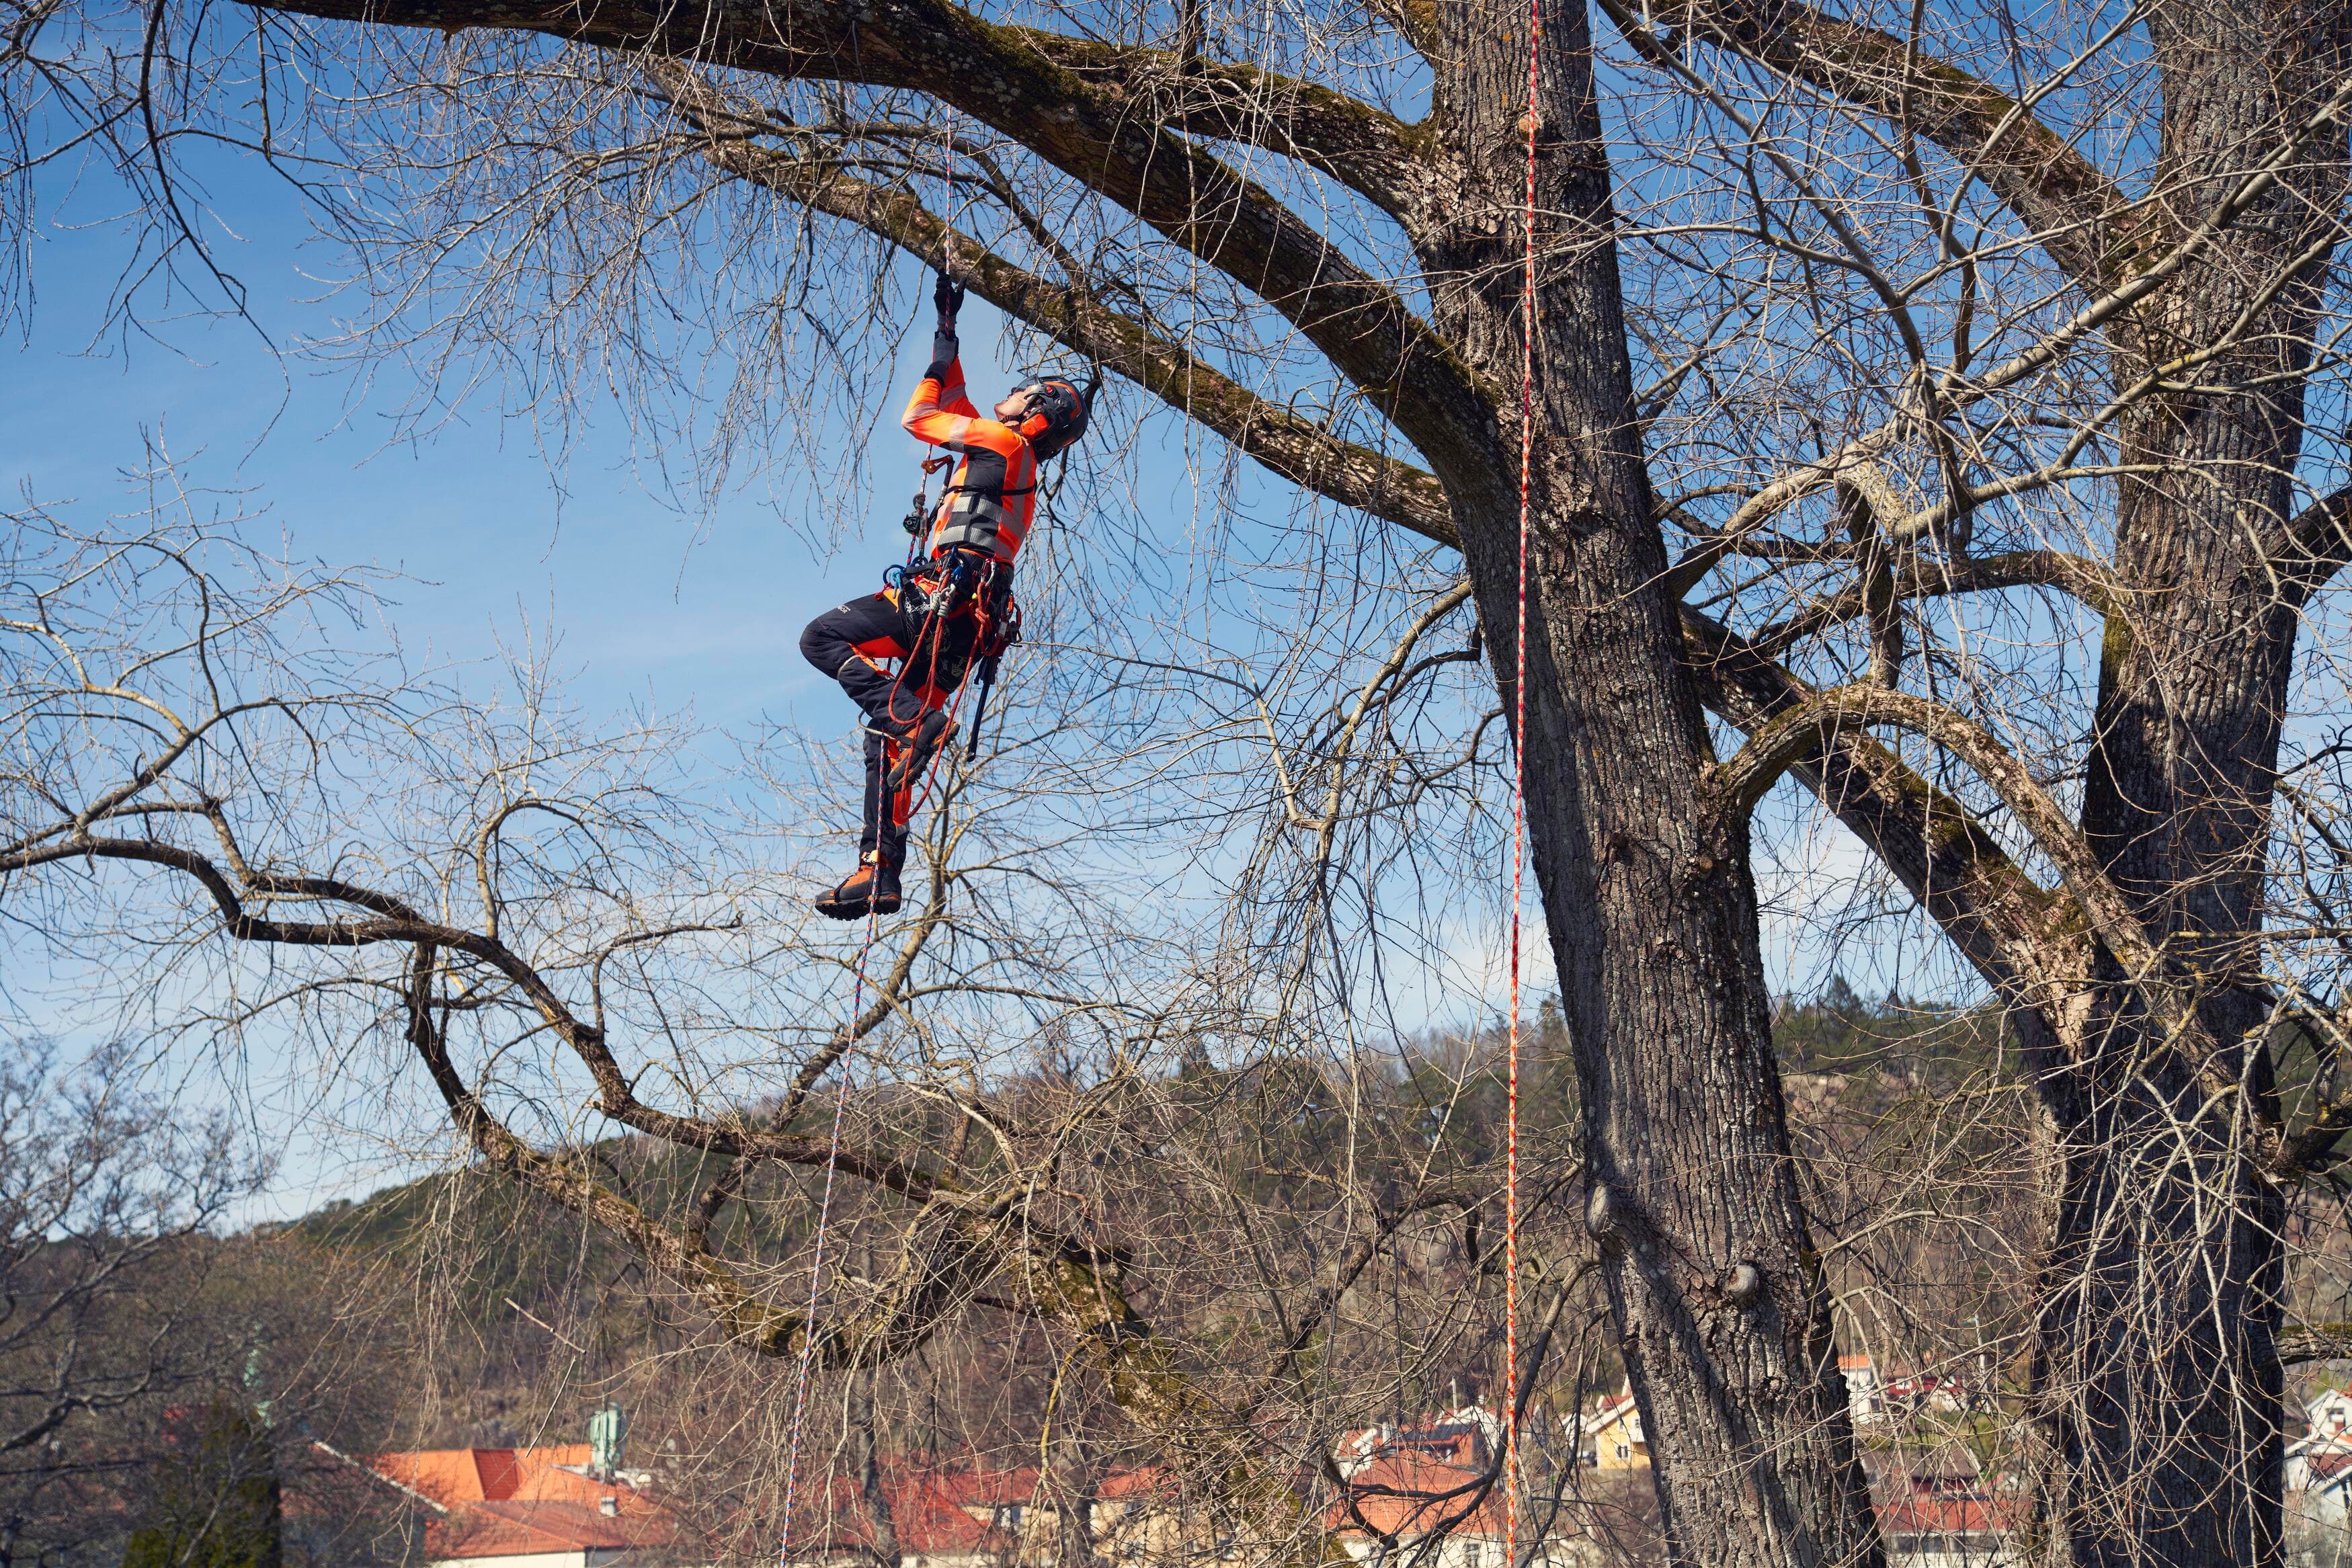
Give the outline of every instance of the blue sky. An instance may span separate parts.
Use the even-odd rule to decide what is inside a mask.
[[[242,219],[219,255],[247,288],[257,324],[148,305],[158,338],[118,336],[93,343],[129,244],[116,225],[45,227],[31,257],[38,298],[0,382],[0,478],[11,490],[103,512],[132,506],[121,478],[156,440],[204,486],[247,489],[296,558],[386,569],[408,578],[389,591],[402,643],[416,664],[490,661],[522,638],[555,634],[572,697],[592,713],[641,705],[669,713],[691,705],[701,724],[739,734],[766,722],[845,733],[850,707],[797,653],[798,631],[815,612],[871,587],[906,545],[899,526],[919,450],[885,409],[871,430],[814,433],[815,441],[867,443],[874,477],[860,533],[825,547],[785,523],[767,476],[701,510],[682,510],[646,487],[617,410],[584,410],[568,462],[554,471],[527,426],[485,411],[446,424],[429,440],[386,447],[389,411],[414,389],[386,379],[355,400],[351,381],[273,350],[334,329],[303,222],[277,184],[218,170],[213,203]],[[280,1210],[374,1184],[381,1167],[351,1168],[293,1132],[302,1114],[266,1092],[252,1106],[269,1135],[294,1137]],[[1440,985],[1456,996],[1501,995],[1500,929],[1466,912],[1444,947],[1454,961]],[[1165,500],[1171,540],[1202,525],[1201,503],[1174,441],[1142,447],[1132,494]],[[1769,897],[1803,902],[1822,877],[1860,870],[1859,850],[1836,831],[1801,848],[1799,865],[1760,868]],[[1003,383],[993,313],[975,301],[966,313],[966,366],[978,393]],[[1768,937],[1767,961],[1776,990],[1809,990],[1826,972],[1780,929]],[[929,355],[928,321],[898,344],[899,383],[910,386]],[[1280,486],[1253,481],[1245,491],[1280,514]]]
[[[590,410],[574,456],[556,474],[524,427],[479,412],[417,444],[384,447],[388,415],[369,400],[351,404],[349,377],[280,359],[250,323],[186,313],[158,327],[166,342],[122,335],[90,343],[125,247],[114,228],[47,229],[37,247],[37,305],[0,382],[0,479],[11,492],[108,509],[130,504],[120,473],[139,464],[151,434],[210,487],[250,486],[295,555],[342,565],[373,564],[417,580],[393,591],[410,650],[439,659],[487,657],[526,625],[556,628],[582,703],[599,708],[649,697],[667,710],[690,698],[705,721],[723,727],[792,713],[800,700],[842,701],[797,655],[798,630],[817,611],[871,587],[906,544],[898,524],[910,484],[878,483],[864,536],[826,555],[782,524],[763,486],[689,517],[648,492],[629,463],[599,458],[629,444],[616,411]],[[263,187],[249,193],[264,216],[221,253],[245,284],[258,324],[283,345],[333,328],[306,274],[300,221]],[[992,385],[993,312],[975,304],[965,333],[973,381]],[[871,434],[879,474],[912,473],[917,444],[889,423]],[[908,385],[929,356],[928,333],[911,335],[900,356]],[[406,388],[379,385],[379,402],[394,402]],[[233,208],[241,193],[215,193]]]
[[[387,415],[376,402],[352,400],[346,374],[319,371],[275,350],[333,329],[302,221],[268,181],[241,182],[232,168],[215,180],[215,204],[246,218],[219,255],[249,292],[250,323],[147,303],[155,333],[93,340],[130,244],[122,228],[47,225],[35,241],[36,303],[0,373],[0,477],[13,504],[26,494],[92,520],[141,504],[124,480],[157,442],[195,483],[267,511],[248,538],[281,531],[288,554],[336,566],[373,566],[403,576],[384,595],[412,665],[495,664],[502,649],[554,634],[572,699],[590,712],[692,709],[702,727],[740,734],[770,722],[846,733],[853,711],[837,688],[807,666],[796,650],[800,629],[816,612],[873,587],[907,546],[900,524],[920,449],[885,411],[872,432],[829,431],[827,440],[870,440],[876,479],[863,533],[825,547],[784,524],[766,478],[691,514],[653,494],[627,458],[627,429],[614,409],[588,411],[571,460],[555,471],[525,425],[486,413],[448,423],[427,441],[386,447]],[[372,1189],[390,1174],[374,1150],[335,1146],[336,1129],[312,1126],[311,1100],[255,1062],[240,1106],[285,1158],[279,1192],[252,1214],[298,1212],[323,1197]],[[976,302],[965,311],[966,361],[978,392],[997,383],[995,313]],[[7,963],[16,1016],[39,1028],[44,986],[21,952]],[[901,382],[909,388],[929,356],[929,321],[901,345]],[[390,405],[413,389],[380,381],[378,402]]]

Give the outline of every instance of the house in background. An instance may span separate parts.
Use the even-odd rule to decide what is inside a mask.
[[[1599,1406],[1580,1417],[1573,1448],[1580,1464],[1605,1471],[1649,1468],[1649,1451],[1638,1408],[1628,1382],[1617,1396],[1601,1401]]]
[[[1222,1526],[1165,1470],[1146,1466],[1102,1474],[1079,1497],[1064,1497],[1034,1466],[999,1468],[968,1453],[950,1459],[883,1458],[866,1479],[838,1469],[803,1480],[781,1568],[1045,1568],[1065,1559],[1063,1507],[1085,1506],[1093,1555],[1109,1568],[1247,1563],[1255,1543],[1211,1533]],[[656,1491],[654,1474],[621,1469],[617,1414],[592,1444],[431,1450],[346,1457],[318,1448],[410,1502],[422,1523],[419,1560],[434,1568],[660,1568],[708,1561]],[[1332,1448],[1340,1487],[1320,1521],[1352,1563],[1379,1568],[1513,1568],[1507,1562],[1496,1416],[1473,1408],[1348,1432]],[[2007,1568],[2011,1500],[1969,1473],[1932,1473],[1926,1452],[1881,1441],[1863,1454],[1892,1568]],[[1526,1450],[1532,1460],[1620,1472],[1616,1482],[1637,1487],[1651,1457],[1630,1386]],[[1539,1546],[1522,1544],[1519,1568],[1594,1568],[1615,1560],[1612,1540],[1559,1519]],[[2339,1454],[2305,1455],[2305,1473],[2352,1488],[2352,1437]]]
[[[1171,1472],[1156,1466],[1115,1471],[1097,1486],[1091,1522],[1097,1560],[1123,1563],[1164,1561],[1181,1553],[1190,1533],[1181,1485]]]
[[[1882,1368],[1869,1354],[1841,1354],[1838,1365],[1846,1384],[1850,1416],[1857,1427],[1873,1427],[1925,1412],[1958,1413],[1968,1409],[1970,1393],[1965,1379],[1951,1371],[1914,1372],[1896,1364]]]
[[[1868,1354],[1840,1356],[1840,1370],[1845,1379],[1850,1416],[1858,1429],[1892,1423],[1898,1416],[1920,1410],[1959,1411],[1966,1407],[1966,1391],[1959,1380],[1948,1375],[1903,1373],[1885,1377]],[[1648,1468],[1651,1457],[1629,1381],[1613,1396],[1581,1416],[1574,1447],[1581,1465],[1603,1470]]]
[[[597,1568],[666,1553],[677,1542],[674,1518],[649,1493],[650,1476],[597,1465],[597,1451],[589,1444],[519,1448],[441,1449],[337,1457],[371,1473],[411,1500],[425,1515],[424,1554],[434,1568]]]
[[[1883,1400],[1889,1415],[1927,1411],[1955,1415],[1968,1410],[1970,1392],[1965,1380],[1950,1373],[1926,1372],[1922,1373],[1891,1372],[1882,1380]]]
[[[1491,1460],[1483,1453],[1468,1463],[1414,1441],[1410,1428],[1390,1447],[1358,1464],[1325,1516],[1325,1525],[1353,1562],[1374,1568],[1386,1562],[1412,1564],[1412,1568],[1510,1568],[1504,1519],[1504,1492]],[[1518,1568],[1566,1568],[1602,1561],[1592,1542],[1555,1535],[1538,1544],[1518,1542]],[[1424,1547],[1433,1535],[1443,1538]]]
[[[1399,1557],[1427,1568],[1505,1568],[1501,1489],[1478,1468],[1465,1467],[1407,1445],[1379,1454],[1359,1467],[1327,1516],[1326,1524],[1354,1562],[1377,1564],[1386,1553],[1383,1536],[1397,1542]],[[1444,1536],[1427,1556],[1412,1549],[1430,1536]]]
[[[2287,1448],[2285,1486],[2289,1491],[2307,1490],[2319,1477],[2316,1469],[2325,1468],[2330,1478],[2343,1467],[2329,1461],[2352,1454],[2352,1391],[2325,1387],[2304,1406],[2307,1427],[2305,1435]]]
[[[2285,1554],[2290,1563],[2335,1565],[2352,1558],[2352,1391],[2324,1387],[2304,1405],[2307,1431],[2284,1449]]]
[[[2010,1552],[2012,1531],[2021,1511],[2017,1499],[1989,1488],[1979,1475],[1911,1474],[1901,1478],[1901,1487],[1874,1488],[1875,1509],[1891,1568],[2009,1568],[2018,1561]]]
[[[835,1473],[827,1489],[802,1494],[787,1568],[875,1568],[877,1559],[894,1554],[900,1568],[1037,1568],[1064,1561],[1064,1507],[1078,1502],[1045,1481],[1034,1465],[1000,1468],[970,1455],[945,1460],[887,1458],[878,1462],[875,1484],[888,1515],[887,1552],[865,1486],[847,1474]],[[1169,1472],[1155,1466],[1118,1469],[1100,1478],[1084,1501],[1096,1561],[1107,1563],[1202,1563],[1223,1554],[1205,1511],[1188,1506],[1182,1488]]]
[[[1385,1424],[1345,1432],[1334,1446],[1334,1460],[1342,1477],[1349,1476],[1381,1454],[1409,1449],[1447,1463],[1475,1468],[1488,1464],[1501,1439],[1501,1420],[1496,1412],[1475,1404],[1426,1416],[1412,1426]]]
[[[2325,1387],[2304,1406],[2308,1430],[2285,1449],[2284,1489],[2290,1496],[2290,1511],[2294,1511],[2295,1494],[2301,1494],[2302,1513],[2313,1523],[2342,1529],[2347,1527],[2347,1486],[2352,1483],[2352,1391]]]
[[[1053,1540],[1053,1512],[1032,1505],[1038,1479],[1034,1469],[1006,1470],[974,1465],[940,1468],[886,1460],[877,1467],[876,1488],[887,1520],[887,1541],[901,1568],[990,1568],[1034,1558],[1037,1543]],[[795,1526],[784,1557],[789,1568],[819,1568],[852,1564],[870,1568],[884,1554],[885,1533],[866,1490],[855,1477],[835,1471],[818,1485],[804,1487],[795,1500]]]
[[[1874,1425],[1888,1418],[1890,1412],[1889,1402],[1873,1357],[1864,1354],[1841,1354],[1838,1367],[1845,1381],[1850,1416],[1856,1426]]]

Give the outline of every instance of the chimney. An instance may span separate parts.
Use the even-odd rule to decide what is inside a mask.
[[[624,1464],[627,1427],[625,1416],[618,1404],[608,1403],[592,1415],[589,1423],[591,1455],[589,1471],[600,1480],[610,1481]]]
[[[617,1496],[606,1495],[599,1499],[599,1511],[604,1517],[617,1517],[619,1511]]]

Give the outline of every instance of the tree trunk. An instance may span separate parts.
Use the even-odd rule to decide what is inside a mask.
[[[1695,686],[1679,661],[1680,631],[1640,445],[1612,234],[1614,222],[1582,4],[1544,0],[1538,190],[1539,283],[1525,749],[1529,831],[1579,1073],[1591,1217],[1604,1244],[1608,1286],[1652,1453],[1664,1528],[1677,1561],[1711,1564],[1876,1563],[1881,1558],[1837,1369],[1826,1297],[1796,1190],[1769,1024],[1746,831],[1717,835],[1703,827],[1702,780],[1712,754]],[[1437,105],[1467,173],[1452,232],[1424,247],[1441,328],[1513,411],[1520,371],[1520,217],[1524,189],[1528,11],[1514,0],[1443,5]],[[1506,699],[1511,691],[1517,574],[1517,420],[1507,416],[1480,472],[1444,475]],[[1734,1286],[1741,1264],[1759,1271],[1760,1291]]]
[[[879,1568],[897,1568],[901,1557],[890,1502],[881,1472],[873,1388],[878,1374],[871,1369],[853,1373],[849,1387],[849,1412],[850,1461],[871,1526],[870,1552]]]
[[[2242,1109],[2210,1103],[2195,1060],[2153,1038],[2131,987],[2109,972],[2073,1066],[2049,1086],[2064,1173],[2042,1303],[2037,1378],[2064,1470],[2053,1511],[2077,1563],[2275,1563],[2279,1552],[2283,1436],[2279,1362],[2284,1196],[2258,1166]],[[2121,430],[2122,462],[2163,471],[2121,480],[2115,563],[2122,603],[2106,622],[2083,821],[2103,865],[2173,962],[2200,978],[2204,1047],[2220,1053],[2208,1076],[2242,1082],[2259,1108],[2272,1101],[2263,999],[2230,983],[2250,974],[2299,605],[2273,569],[2291,517],[2322,265],[2306,265],[2240,346],[2202,371],[2203,392],[2160,394],[2130,415]],[[2326,101],[2345,70],[2345,8],[2176,0],[2152,14],[2149,37],[2162,77],[2164,113],[2156,180],[2166,231],[2188,233]],[[2343,194],[2341,137],[2312,143],[2306,165],[2130,323],[2116,364],[2124,386],[2184,351],[2210,350],[2324,233]]]

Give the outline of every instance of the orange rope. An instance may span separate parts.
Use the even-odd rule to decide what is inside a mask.
[[[1538,304],[1536,220],[1541,0],[1529,0],[1529,40],[1527,110],[1522,121],[1527,139],[1522,326],[1522,392],[1515,650],[1512,896],[1509,957],[1510,1001],[1507,1070],[1506,1222],[1506,1375],[1503,1453],[1506,1511],[1504,1568],[1517,1568],[1517,1536],[1518,1504],[1517,1447],[1518,1422],[1518,1161],[1523,885],[1525,863],[1525,689],[1533,406],[1534,327]]]

